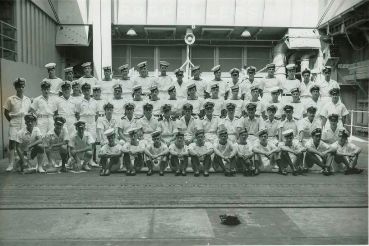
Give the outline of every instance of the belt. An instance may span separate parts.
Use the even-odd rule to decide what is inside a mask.
[[[46,115],[37,115],[37,118],[51,118],[52,116],[53,115],[48,115],[44,114]]]
[[[284,93],[284,94],[281,95],[283,96],[290,96],[292,95],[288,93]]]
[[[104,114],[98,114],[99,117],[104,117],[106,115]]]

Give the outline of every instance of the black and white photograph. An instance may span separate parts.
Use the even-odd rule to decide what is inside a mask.
[[[0,0],[0,246],[21,246],[212,245],[368,245],[368,156],[369,0]]]

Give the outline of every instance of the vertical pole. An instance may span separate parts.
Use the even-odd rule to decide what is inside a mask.
[[[354,111],[352,110],[351,109],[351,113],[350,118],[351,116],[350,123],[350,133],[352,136],[353,132],[353,115]]]
[[[189,69],[190,67],[189,60],[190,62],[189,53],[189,45],[187,45],[186,50],[186,70],[187,80],[191,79],[190,78],[190,73]]]

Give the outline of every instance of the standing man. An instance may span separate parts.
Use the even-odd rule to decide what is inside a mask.
[[[321,101],[320,94],[320,88],[317,84],[315,84],[310,87],[311,98],[308,99],[308,102],[304,103],[305,107],[305,112],[306,114],[306,109],[311,106],[313,106],[317,108],[316,115],[318,118],[320,115],[320,111],[322,110],[323,106],[322,99]]]
[[[194,83],[197,89],[197,97],[203,99],[208,97],[206,90],[207,86],[208,83],[205,80],[201,79],[200,75],[201,73],[200,66],[193,66],[191,70],[193,78],[189,81],[189,84]]]
[[[121,66],[120,65],[119,69],[121,72],[121,78],[119,81],[122,87],[122,93],[123,97],[127,99],[127,100],[131,100],[133,96],[132,94],[133,86],[133,80],[128,76],[129,72],[129,65],[127,64],[125,64]]]
[[[119,121],[124,115],[124,106],[126,102],[127,101],[122,98],[122,88],[120,84],[115,84],[112,89],[113,89],[114,92],[113,97],[109,102],[114,106],[113,109],[113,118],[117,121]]]
[[[214,103],[210,102],[206,102],[204,105],[205,114],[204,119],[200,121],[201,125],[205,132],[205,140],[209,142],[214,143],[217,139],[217,135],[218,127],[220,122],[220,118],[214,115],[213,116],[214,108]]]
[[[172,83],[175,86],[176,90],[176,94],[177,100],[183,101],[184,100],[187,98],[187,89],[188,83],[183,80],[184,74],[184,70],[180,68],[178,70],[177,68],[174,72],[176,76],[176,81]]]
[[[189,103],[187,103],[182,106],[183,111],[183,116],[179,119],[176,122],[177,128],[178,128],[184,131],[184,140],[186,145],[188,145],[193,142],[193,141],[195,137],[195,119],[192,115],[193,106]]]
[[[145,139],[147,143],[151,143],[152,138],[151,137],[151,133],[155,132],[158,128],[159,127],[159,123],[157,119],[152,115],[153,109],[153,108],[152,104],[148,103],[146,103],[143,107],[143,112],[144,116],[137,122],[139,122],[139,126],[142,126],[143,135],[144,141]]]
[[[255,146],[257,139],[257,134],[260,130],[265,128],[265,124],[261,117],[256,117],[255,112],[256,114],[256,109],[257,105],[251,102],[246,105],[247,113],[247,117],[241,118],[238,122],[237,128],[241,129],[246,128],[248,133],[249,142],[251,146]]]
[[[334,88],[336,89],[340,89],[340,87],[337,81],[331,79],[331,72],[332,68],[329,66],[325,66],[322,71],[324,75],[324,79],[317,82],[315,82],[319,85],[320,89],[320,92],[321,98],[323,102],[323,105],[330,101],[330,90]]]
[[[134,117],[135,105],[131,103],[127,103],[125,106],[125,111],[124,115],[121,119],[118,124],[118,128],[119,138],[125,142],[130,142],[129,131],[131,128],[137,127],[138,123],[138,120]]]
[[[45,81],[49,83],[50,85],[50,96],[59,96],[60,89],[61,85],[63,82],[63,80],[57,77],[56,74],[55,67],[56,69],[56,64],[54,63],[49,63],[45,65],[45,69],[46,68],[48,73],[48,77],[43,79],[43,81]]]
[[[300,93],[302,103],[304,103],[308,102],[311,97],[310,89],[314,84],[315,83],[310,80],[310,70],[306,68],[305,70],[301,72],[302,78],[303,78],[299,88],[300,88],[301,94]]]
[[[143,95],[144,95],[148,96],[150,93],[150,89],[152,82],[152,78],[148,76],[147,63],[147,61],[145,61],[138,64],[137,63],[137,67],[139,74],[139,76],[133,79],[133,86],[141,86]]]
[[[111,66],[105,66],[104,68],[103,66],[104,73],[104,77],[101,82],[99,82],[100,87],[101,89],[102,99],[107,101],[113,98],[113,85],[117,82],[112,79],[112,71]]]
[[[169,87],[173,84],[173,80],[171,76],[167,75],[167,70],[170,64],[168,62],[164,61],[160,61],[159,64],[160,75],[156,78],[154,83],[158,86],[159,92],[159,97],[163,99],[167,99],[167,91]]]
[[[197,96],[197,89],[195,83],[193,83],[187,86],[187,92],[188,96],[186,101],[184,102],[190,104],[193,106],[193,110],[192,111],[194,116],[198,116],[201,118],[200,114],[202,110],[203,106],[204,100],[198,97]]]
[[[62,116],[66,122],[65,122],[64,126],[67,128],[69,136],[73,135],[75,131],[75,127],[74,124],[76,121],[76,105],[74,104],[70,95],[71,89],[70,82],[65,81],[62,85],[61,87],[62,91],[62,96],[59,97],[56,101],[56,105],[57,115]]]
[[[246,101],[251,100],[252,97],[251,92],[251,87],[255,85],[259,87],[260,91],[260,94],[262,94],[262,92],[260,88],[261,87],[257,84],[261,82],[255,79],[256,67],[252,66],[251,66],[247,68],[248,79],[245,79],[243,91],[239,91],[241,92],[241,99]]]
[[[14,163],[16,142],[17,131],[18,132],[25,127],[24,117],[29,111],[31,107],[31,99],[24,95],[24,91],[26,80],[23,78],[17,78],[13,83],[16,93],[15,95],[8,97],[4,105],[4,114],[5,118],[9,121],[9,165],[6,170],[8,172],[12,171],[14,167]]]
[[[268,73],[266,77],[260,81],[260,89],[262,89],[263,93],[263,99],[261,99],[265,102],[267,102],[271,100],[271,93],[270,89],[276,87],[277,87],[280,89],[282,89],[282,84],[280,80],[281,79],[276,78],[274,74],[275,72],[275,65],[276,64],[272,63],[266,66],[268,70]]]
[[[68,67],[64,69],[65,76],[65,80],[70,82],[74,81],[74,76],[73,67]]]
[[[224,98],[225,101],[228,97],[229,91],[229,87],[227,83],[221,79],[221,67],[222,66],[218,65],[214,67],[210,70],[214,73],[214,79],[208,83],[206,90],[210,95],[211,89],[213,84],[218,84],[219,88],[219,97]]]
[[[97,130],[97,135],[96,142],[100,144],[102,146],[108,143],[107,135],[104,133],[109,129],[113,129],[114,131],[114,136],[119,136],[117,135],[118,131],[118,124],[120,121],[112,117],[113,111],[114,106],[112,104],[108,103],[103,106],[104,112],[105,110],[104,117],[100,117],[98,118],[96,126]]]
[[[338,88],[332,88],[329,92],[331,96],[331,101],[325,103],[320,113],[322,119],[322,123],[323,127],[325,126],[327,121],[328,115],[333,113],[338,115],[339,119],[339,127],[343,127],[346,121],[346,117],[350,114],[349,113],[345,105],[341,102],[339,98],[340,94],[340,89]]]
[[[52,97],[49,96],[50,90],[50,84],[48,81],[45,81],[41,82],[41,95],[35,98],[31,106],[31,111],[35,113],[37,116],[37,125],[39,129],[40,129],[43,136],[49,131],[53,129],[54,125],[53,117],[56,113],[56,109],[55,102],[57,98],[56,96]]]
[[[289,64],[286,66],[287,74],[287,78],[283,81],[282,86],[282,91],[283,89],[282,96],[282,102],[286,104],[286,103],[290,103],[292,100],[291,94],[291,90],[295,88],[299,88],[300,86],[300,80],[296,79],[295,76],[296,72],[296,68],[295,64]]]
[[[84,74],[78,81],[80,85],[81,86],[85,84],[86,83],[90,85],[90,89],[91,88],[95,85],[99,83],[97,79],[92,75],[92,66],[91,62],[86,62],[81,65],[83,69]]]
[[[239,78],[240,70],[236,68],[232,68],[229,72],[231,75],[231,81],[228,81],[228,88],[230,89],[229,94],[231,93],[231,88],[234,86],[238,86],[239,88],[239,92],[238,97],[240,98],[242,97],[242,93],[245,93],[245,83]]]

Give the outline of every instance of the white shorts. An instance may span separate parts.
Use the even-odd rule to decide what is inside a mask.
[[[17,137],[17,133],[24,127],[20,126],[9,126],[9,140],[11,140],[16,141]]]
[[[45,136],[50,130],[54,129],[54,122],[53,117],[49,117],[47,118],[38,118],[37,121],[37,125],[41,132],[42,136]]]

